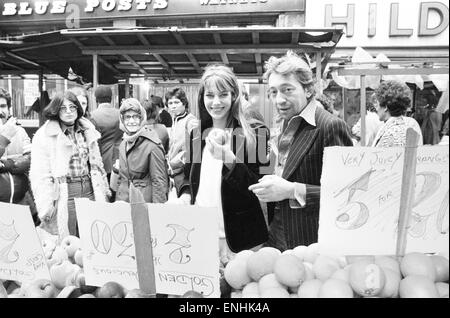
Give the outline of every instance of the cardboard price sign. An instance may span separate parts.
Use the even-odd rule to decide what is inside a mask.
[[[32,218],[29,207],[20,205],[4,203],[0,203],[0,279],[19,281],[23,283],[29,283],[37,279],[46,279],[50,280],[50,275],[45,256],[40,243]]]
[[[181,295],[188,291],[193,290],[202,293],[206,297],[220,297],[219,272],[218,224],[214,209],[189,206],[158,204],[147,204],[148,214],[151,231],[151,245],[153,258],[156,293]],[[131,204],[124,202],[107,203],[91,201],[87,199],[75,199],[81,241],[82,241],[84,269],[88,285],[100,286],[109,281],[116,281],[127,289],[140,288],[138,280],[135,243],[131,213]]]
[[[325,149],[321,186],[321,201],[319,227],[319,244],[321,252],[327,254],[356,255],[396,255],[399,216],[402,188],[402,178],[405,148],[330,147]],[[411,252],[434,253],[439,252],[448,253],[449,225],[449,146],[423,146],[417,148],[415,180],[411,177],[415,183],[409,217],[406,236],[406,253]]]

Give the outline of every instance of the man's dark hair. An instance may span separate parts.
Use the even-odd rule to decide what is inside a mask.
[[[185,93],[184,90],[178,87],[176,87],[173,89],[168,91],[165,95],[165,101],[166,105],[168,104],[168,100],[174,97],[178,99],[182,102],[185,107],[186,110],[188,110],[189,103]]]

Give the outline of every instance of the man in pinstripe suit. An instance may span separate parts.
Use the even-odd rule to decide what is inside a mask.
[[[345,122],[324,110],[314,98],[314,84],[312,71],[308,63],[291,51],[281,58],[271,57],[266,63],[266,71],[264,75],[268,82],[269,90],[269,98],[274,105],[282,121],[281,131],[277,141],[278,156],[274,175],[267,175],[260,179],[258,183],[249,187],[258,197],[262,201],[268,203],[269,214],[271,220],[268,244],[281,250],[291,249],[299,245],[307,245],[317,242],[320,200],[320,182],[324,147],[332,146],[352,146],[351,133]]]

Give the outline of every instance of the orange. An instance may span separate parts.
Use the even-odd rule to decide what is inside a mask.
[[[292,253],[296,256],[301,260],[304,261],[305,254],[307,249],[307,246],[301,245],[296,247],[292,250]]]
[[[353,291],[349,284],[348,283],[338,279],[328,279],[328,280],[324,282],[319,291],[318,297],[321,298],[353,298]]]
[[[264,276],[259,280],[258,285],[258,290],[261,295],[264,291],[271,289],[276,288],[288,289],[287,288],[287,287],[279,282],[276,278],[275,274],[271,273]]]
[[[298,292],[298,297],[301,298],[318,298],[319,292],[320,289],[323,284],[323,282],[317,279],[314,279],[306,281],[299,287]]]
[[[314,244],[310,244],[305,250],[303,260],[305,262],[314,263],[319,254],[318,251],[318,247],[319,249],[318,243],[312,243]]]
[[[434,283],[428,276],[418,275],[410,275],[400,281],[399,293],[401,298],[438,298],[439,294],[437,289]]]
[[[430,256],[436,271],[436,277],[435,281],[438,282],[445,282],[449,281],[449,260],[446,258],[442,256],[436,255]]]
[[[340,267],[338,261],[330,257],[323,255],[319,255],[316,259],[313,265],[313,270],[315,277],[323,281],[325,281],[333,275]]]
[[[347,269],[339,269],[333,273],[330,278],[336,279],[340,279],[346,282],[349,282],[349,270]]]
[[[371,262],[367,261],[359,261],[350,265],[350,269],[349,276],[350,280],[350,284],[354,291],[358,294],[365,297],[372,296],[377,296],[381,292],[384,287],[385,283],[385,275],[382,269],[377,265]]]
[[[435,284],[435,286],[437,290],[440,297],[441,298],[449,298],[449,284],[447,283],[439,282]]]
[[[265,291],[261,293],[261,297],[264,298],[290,298],[290,295],[286,289],[280,288],[270,288],[272,289],[265,290]]]
[[[247,262],[247,272],[252,280],[257,281],[263,276],[268,274],[273,273],[274,266],[276,261],[278,257],[281,253],[277,253],[275,249],[269,250],[263,248],[248,257]]]
[[[420,275],[429,277],[431,281],[435,282],[436,276],[436,270],[431,257],[421,253],[409,253],[404,256],[400,264],[401,273],[405,277],[412,275]]]
[[[382,268],[383,271],[385,275],[385,283],[384,287],[378,296],[382,298],[398,298],[399,296],[399,288],[401,279],[401,275],[400,272],[397,272],[388,268]]]
[[[394,258],[396,257],[386,256],[375,256],[375,264],[376,264],[382,268],[385,269],[389,269],[399,273],[400,274],[401,273],[400,266],[399,262]]]
[[[234,259],[226,265],[224,272],[225,279],[229,285],[233,288],[238,290],[243,288],[247,284],[251,281],[251,280],[247,273],[247,264],[244,260],[238,259]]]
[[[283,284],[289,287],[298,287],[305,280],[306,276],[305,268],[301,260],[297,257],[293,255],[280,255],[276,261],[274,267],[274,273],[278,281]]]

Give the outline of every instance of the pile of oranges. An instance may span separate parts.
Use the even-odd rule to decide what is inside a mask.
[[[449,298],[449,258],[439,255],[428,255],[420,253],[408,253],[404,257],[388,256],[329,256],[319,254],[317,243],[306,246],[300,246],[282,253],[275,248],[265,247],[255,252],[248,250],[238,253],[227,265],[224,271],[224,279],[232,287],[231,298],[356,298],[360,297],[375,298]]]

